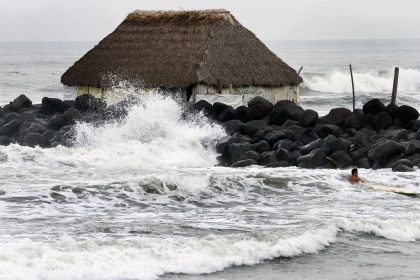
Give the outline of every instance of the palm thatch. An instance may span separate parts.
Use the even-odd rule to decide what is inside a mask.
[[[109,76],[116,76],[121,80],[132,82],[142,81],[143,86],[171,88],[183,88],[193,84],[201,83],[216,86],[220,82],[225,86],[231,85],[235,87],[248,86],[264,86],[273,87],[289,85],[297,85],[303,81],[295,71],[268,49],[252,32],[245,28],[226,10],[202,10],[198,11],[134,11],[110,34],[101,41],[65,72],[61,78],[62,83],[70,86],[79,85],[99,86],[103,87],[110,86]]]

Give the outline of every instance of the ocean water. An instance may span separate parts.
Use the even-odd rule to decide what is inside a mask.
[[[109,123],[100,127],[87,124],[77,124],[75,148],[58,147],[49,149],[23,147],[18,145],[0,146],[0,279],[231,279],[418,279],[420,255],[420,200],[350,184],[344,178],[349,170],[310,170],[294,168],[271,168],[253,167],[237,169],[216,166],[215,141],[225,135],[221,127],[208,121],[201,115],[186,121],[180,118],[182,111],[176,101],[157,95],[145,96],[141,106],[133,107],[124,123]],[[389,100],[394,65],[401,67],[398,103],[409,103],[419,108],[420,78],[420,41],[381,41],[269,42],[270,48],[296,69],[303,64],[302,106],[326,112],[333,106],[350,106],[348,63],[353,63],[358,104],[373,96]],[[24,93],[37,103],[44,95],[70,99],[74,91],[59,84],[61,73],[94,44],[90,43],[0,43],[0,100],[3,104],[12,100],[17,94]],[[359,170],[363,178],[387,185],[403,186],[420,192],[420,170],[410,173],[395,173],[385,170]]]

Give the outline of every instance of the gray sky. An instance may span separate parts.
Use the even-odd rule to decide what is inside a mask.
[[[265,0],[244,1],[236,0],[126,0],[0,0],[0,41],[98,41],[115,29],[128,13],[136,9],[152,10],[157,9],[195,9],[224,8],[231,11],[240,22],[263,40],[282,39],[345,39],[420,38],[420,0]]]

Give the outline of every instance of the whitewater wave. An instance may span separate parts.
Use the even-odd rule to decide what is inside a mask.
[[[141,96],[140,104],[132,107],[129,112],[127,118],[122,121],[114,121],[100,125],[89,123],[78,123],[75,128],[75,134],[74,147],[69,148],[60,146],[55,148],[47,149],[22,147],[17,145],[12,145],[1,150],[4,156],[14,161],[23,162],[29,160],[39,162],[56,162],[60,165],[75,166],[97,166],[107,168],[129,168],[152,169],[165,167],[172,168],[213,166],[217,164],[217,155],[213,147],[216,140],[226,135],[224,129],[220,126],[209,122],[207,118],[200,114],[189,120],[184,120],[181,116],[183,111],[181,106],[174,99],[157,94]]]
[[[302,73],[304,84],[303,86],[316,91],[335,93],[348,93],[352,92],[351,78],[349,72],[337,71],[329,73]],[[362,92],[366,93],[373,92],[389,92],[392,90],[394,73],[391,71],[376,71],[374,70],[361,72],[353,71],[355,90],[358,92]],[[400,68],[398,90],[408,92],[420,90],[420,70]]]

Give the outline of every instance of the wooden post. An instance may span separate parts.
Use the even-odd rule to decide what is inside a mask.
[[[398,86],[399,72],[399,68],[397,67],[395,67],[394,76],[393,87],[392,92],[391,103],[394,104],[396,103],[397,90]]]
[[[353,112],[355,109],[355,96],[354,83],[352,69],[351,63],[349,66],[350,70],[351,77],[352,89],[353,105]]]
[[[300,74],[300,73],[303,68],[303,67],[302,65],[297,73],[299,76]]]

